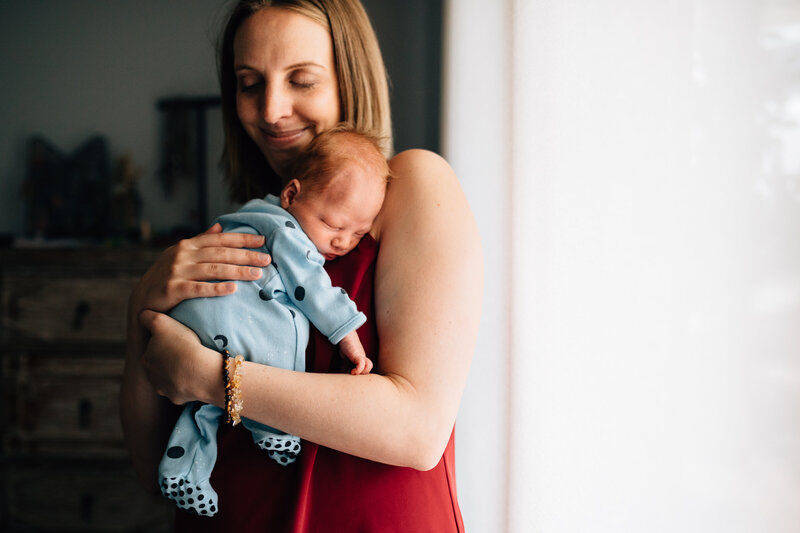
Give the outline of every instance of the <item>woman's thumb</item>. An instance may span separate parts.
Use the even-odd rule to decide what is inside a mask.
[[[139,318],[140,325],[152,333],[158,319],[163,315],[155,311],[149,309],[145,309],[140,313]]]

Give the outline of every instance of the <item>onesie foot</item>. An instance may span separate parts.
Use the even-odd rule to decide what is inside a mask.
[[[287,435],[270,435],[255,441],[260,448],[268,452],[268,456],[279,464],[286,465],[293,463],[301,451],[300,439],[297,436],[285,434]]]
[[[207,480],[198,483],[192,482],[182,478],[174,477],[169,478],[161,478],[160,483],[161,492],[166,497],[174,502],[179,508],[192,511],[201,516],[212,516],[217,513],[218,505],[217,495]]]

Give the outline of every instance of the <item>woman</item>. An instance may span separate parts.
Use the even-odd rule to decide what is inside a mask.
[[[450,166],[434,153],[414,149],[394,156],[390,164],[394,178],[375,226],[352,253],[326,265],[334,283],[344,287],[370,319],[360,332],[368,354],[375,358],[376,370],[368,376],[350,376],[340,364],[331,346],[318,337],[309,344],[307,374],[245,363],[242,381],[243,415],[306,440],[298,462],[285,468],[264,459],[238,428],[223,427],[218,435],[219,457],[212,483],[220,496],[220,512],[213,520],[178,513],[177,529],[190,531],[463,531],[455,492],[453,428],[477,335],[482,289],[482,267],[478,234],[471,212]],[[342,120],[385,136],[387,153],[391,150],[387,86],[377,42],[359,0],[255,1],[238,2],[229,19],[219,52],[228,173],[240,201],[280,189],[295,155],[315,135]],[[256,279],[250,266],[263,267],[270,259],[243,249],[261,245],[257,236],[220,233],[216,226],[167,250],[130,295],[129,338],[121,401],[125,434],[137,471],[147,486],[156,491],[156,469],[179,405],[194,399],[220,406],[224,401],[219,354],[201,346],[194,333],[163,314],[182,299],[226,294],[235,290],[234,284],[210,281]]]

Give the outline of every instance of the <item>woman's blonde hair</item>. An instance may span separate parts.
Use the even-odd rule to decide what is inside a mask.
[[[234,38],[241,24],[253,14],[267,7],[278,7],[294,11],[308,17],[329,29],[332,38],[335,70],[338,80],[341,115],[340,121],[363,131],[372,133],[381,140],[381,149],[385,157],[391,157],[393,149],[387,76],[376,36],[365,11],[359,0],[240,0],[232,8],[222,35],[218,49],[218,68],[220,81],[225,145],[221,163],[234,200],[241,202],[270,193],[278,194],[284,182],[269,165],[265,157],[243,128],[237,115],[236,102],[237,82],[234,71]]]

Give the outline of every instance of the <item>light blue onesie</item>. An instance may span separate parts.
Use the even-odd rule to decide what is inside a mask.
[[[264,246],[257,251],[271,253],[272,263],[263,269],[262,278],[253,282],[239,281],[236,292],[228,296],[186,300],[172,309],[169,315],[193,329],[205,346],[217,350],[227,348],[233,355],[242,354],[246,360],[297,371],[305,371],[305,352],[309,336],[309,320],[334,344],[338,344],[344,336],[362,325],[367,320],[343,289],[333,286],[323,267],[324,259],[293,217],[281,207],[278,197],[269,194],[264,200],[251,200],[238,211],[219,218],[223,231],[260,234],[266,237]],[[216,432],[225,410],[212,405],[193,402],[187,404],[176,423],[159,467],[159,481],[162,493],[182,508],[192,510],[202,515],[214,515],[217,510],[217,494],[208,482],[217,457]],[[300,439],[243,417],[242,423],[252,434],[254,442],[268,453],[269,457],[283,465],[293,462],[300,450]]]

